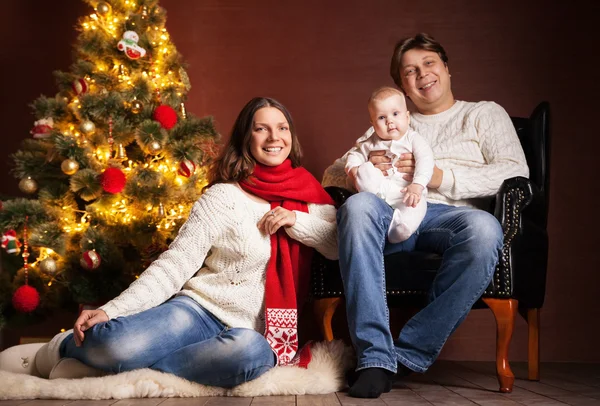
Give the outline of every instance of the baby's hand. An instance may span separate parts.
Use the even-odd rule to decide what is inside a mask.
[[[416,207],[420,201],[421,197],[424,187],[418,184],[412,183],[402,190],[405,194],[403,201],[407,207]]]

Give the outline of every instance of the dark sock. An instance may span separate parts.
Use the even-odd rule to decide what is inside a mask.
[[[358,371],[356,380],[352,384],[348,393],[350,396],[360,398],[377,398],[383,393],[390,392],[392,385],[392,378],[394,374],[390,371],[380,368],[369,368]]]
[[[398,362],[397,367],[397,375],[395,375],[399,378],[406,377],[415,372],[404,365]]]

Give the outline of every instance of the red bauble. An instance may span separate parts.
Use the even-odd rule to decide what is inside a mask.
[[[126,177],[122,170],[114,167],[107,168],[102,174],[100,181],[103,189],[107,192],[112,194],[119,193],[124,189],[126,182]]]
[[[87,270],[93,270],[97,269],[100,265],[101,259],[98,253],[92,250],[90,250],[85,252],[82,256],[80,260],[80,265]]]
[[[153,118],[160,123],[162,127],[168,130],[175,126],[177,122],[177,114],[173,108],[167,105],[161,105],[155,109]]]
[[[188,178],[192,175],[194,174],[196,167],[195,163],[189,160],[185,159],[180,162],[178,172],[181,176],[188,177]]]
[[[12,298],[12,303],[14,308],[18,311],[24,313],[29,313],[35,310],[39,304],[40,300],[38,291],[34,288],[28,285],[24,285],[16,290]]]

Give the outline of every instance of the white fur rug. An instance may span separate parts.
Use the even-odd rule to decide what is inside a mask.
[[[341,390],[345,384],[345,371],[354,364],[351,348],[338,341],[313,343],[312,349],[312,360],[307,369],[289,366],[278,366],[254,380],[229,389],[207,386],[188,381],[173,375],[148,369],[143,369],[100,377],[75,379],[59,379],[49,380],[32,376],[0,371],[0,400],[33,399],[113,399],[167,397],[234,396],[246,397],[280,395],[326,394]]]

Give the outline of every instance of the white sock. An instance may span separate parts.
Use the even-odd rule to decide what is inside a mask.
[[[390,226],[388,230],[388,239],[390,243],[398,243],[407,240],[416,230],[408,226],[404,220],[403,222],[402,215],[399,210],[395,210],[393,216]]]

